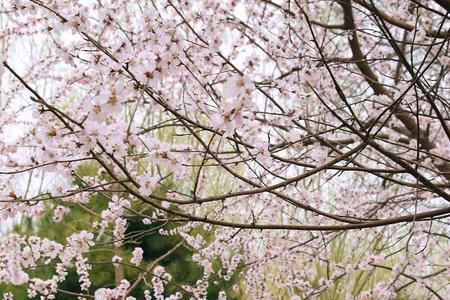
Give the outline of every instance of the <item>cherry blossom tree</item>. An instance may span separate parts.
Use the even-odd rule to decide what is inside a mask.
[[[253,299],[343,299],[446,298],[450,290],[450,231],[447,219],[450,213],[450,106],[450,2],[446,0],[425,1],[359,0],[316,1],[280,0],[239,1],[235,0],[113,0],[5,0],[0,3],[0,38],[2,53],[0,108],[0,214],[3,226],[0,247],[0,285],[4,299],[14,299],[10,285],[26,290],[29,298],[128,299],[207,299],[214,281],[240,277],[231,290],[221,290],[215,297],[222,300],[238,297]],[[182,237],[180,242],[153,261],[142,260],[150,250],[136,245],[141,236],[128,233],[131,221],[147,225],[164,223],[170,227],[145,229],[140,233]],[[193,284],[176,284],[161,262],[179,248],[187,248],[203,273]],[[37,220],[50,211],[54,228],[41,234],[11,230],[21,217]],[[114,282],[93,290],[92,274],[104,264],[94,253],[108,249],[108,265],[114,269]],[[73,207],[81,208],[89,217],[82,227],[67,221]],[[70,268],[77,271],[79,290],[61,289]],[[52,239],[51,230],[67,229],[63,242]],[[35,272],[42,267],[52,268],[51,276]],[[134,290],[143,286],[145,291],[135,297]],[[93,172],[80,172],[88,166]],[[131,279],[123,273],[134,272]]]

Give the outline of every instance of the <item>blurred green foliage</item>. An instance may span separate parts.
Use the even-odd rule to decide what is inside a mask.
[[[33,235],[53,240],[62,244],[66,244],[66,238],[73,233],[83,230],[90,230],[93,222],[100,220],[99,216],[103,210],[107,208],[109,199],[113,195],[109,192],[93,193],[89,198],[89,206],[57,200],[45,205],[45,210],[42,216],[36,219],[24,216],[12,226],[11,231],[24,235]],[[166,230],[172,230],[181,224],[156,221],[146,225],[142,222],[142,218],[134,216],[127,216],[128,224],[125,236],[133,236],[132,243],[125,243],[121,248],[123,263],[124,277],[132,284],[139,274],[139,270],[130,264],[131,253],[135,247],[140,247],[144,250],[143,261],[140,266],[144,269],[148,265],[171,250],[183,240],[179,234],[167,235],[159,235],[159,229]],[[165,284],[165,295],[169,295],[178,291],[182,293],[185,299],[189,299],[190,295],[182,290],[181,285],[192,285],[203,276],[203,267],[192,261],[192,255],[196,252],[185,243],[174,251],[167,257],[158,262],[166,271],[172,275],[172,282]],[[92,295],[98,288],[114,288],[115,278],[114,267],[111,262],[112,258],[115,254],[112,235],[112,230],[109,226],[103,235],[94,239],[96,244],[86,255],[89,262],[94,264],[90,273],[92,284],[89,290]],[[212,275],[207,292],[207,299],[217,299],[219,292],[225,290],[229,299],[239,299],[238,294],[232,288],[239,280],[238,275],[233,275],[229,281],[225,280],[216,274]],[[59,289],[76,293],[80,293],[79,278],[74,267],[68,270],[67,279],[59,285]],[[40,265],[29,272],[30,278],[35,277],[48,280],[53,275],[55,267],[55,261],[47,265]],[[0,285],[0,292],[11,292],[15,295],[15,299],[27,299],[27,285],[18,286],[6,285]],[[55,223],[52,218],[53,214],[52,207],[62,203],[70,208],[70,212],[66,214],[62,223]],[[99,167],[96,163],[85,163],[75,171],[80,177],[97,175]],[[143,300],[144,290],[151,289],[143,279],[130,295]],[[206,231],[199,227],[194,229],[196,234],[201,234],[206,241],[214,240],[214,230]],[[61,292],[56,295],[56,299],[76,299],[76,296],[71,296]],[[220,273],[221,265],[219,259],[213,261],[214,270]],[[165,196],[166,190],[160,187],[154,193],[160,196]],[[81,188],[87,187],[81,180],[75,180],[75,184]],[[153,210],[146,208],[144,214],[151,215]],[[170,186],[175,184],[168,179],[164,186]],[[140,210],[140,204],[133,204],[133,209]],[[121,198],[129,198],[129,195],[121,193]]]

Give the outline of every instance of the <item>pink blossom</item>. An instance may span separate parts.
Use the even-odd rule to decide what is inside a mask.
[[[130,261],[133,264],[137,266],[139,266],[142,261],[143,257],[143,249],[139,247],[137,247],[133,250],[132,255],[133,255]]]
[[[92,241],[93,237],[93,234],[84,230],[83,229],[80,233],[71,235],[71,236],[67,238],[67,242],[68,241],[70,246],[79,251],[82,253],[88,251],[90,247],[94,246],[96,244]]]

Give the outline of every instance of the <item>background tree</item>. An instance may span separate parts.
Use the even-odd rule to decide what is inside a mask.
[[[194,263],[191,257],[196,251],[185,244],[184,239],[176,234],[160,234],[160,230],[169,231],[177,228],[166,222],[156,222],[150,223],[133,214],[128,214],[126,218],[128,225],[125,232],[125,241],[121,247],[115,247],[113,233],[106,229],[97,240],[87,256],[88,260],[102,267],[92,268],[90,275],[92,282],[91,288],[95,290],[105,287],[114,287],[116,282],[126,279],[131,282],[136,282],[129,294],[139,299],[148,287],[143,280],[136,280],[141,273],[129,263],[133,256],[133,252],[136,247],[146,250],[142,254],[142,269],[146,272],[152,272],[155,267],[159,265],[165,268],[171,274],[172,278],[165,288],[164,294],[168,296],[176,293],[184,285],[193,284],[202,277],[203,272],[202,267]],[[33,235],[43,238],[47,238],[60,243],[64,243],[66,239],[74,230],[78,231],[90,229],[98,216],[106,209],[112,193],[106,192],[99,195],[94,193],[88,202],[93,204],[88,207],[78,204],[68,204],[63,201],[56,201],[49,206],[44,206],[44,214],[37,219],[26,216],[22,216],[21,220],[15,223],[11,231],[25,235]],[[58,286],[58,292],[55,299],[76,299],[81,292],[76,268],[72,267],[68,269],[67,279]],[[231,279],[225,280],[217,276],[209,281],[206,296],[212,299],[216,299],[220,291],[226,291],[232,298],[238,294],[231,289],[233,285],[237,283],[235,274]],[[76,172],[82,177],[95,176],[98,172],[98,166],[86,163],[80,166]],[[36,277],[50,278],[56,265],[50,264],[45,267],[35,268],[32,273]],[[12,292],[18,299],[27,297],[27,290],[22,286],[16,287],[9,285],[4,287],[0,290]],[[196,232],[209,239],[214,236],[212,232],[201,232],[200,228]],[[110,264],[119,250],[121,259],[116,265]],[[220,261],[213,260],[214,270],[220,272]],[[86,188],[81,181],[76,181],[77,188]],[[154,191],[158,195],[164,195],[164,190]],[[60,214],[54,213],[63,210],[64,223]]]

